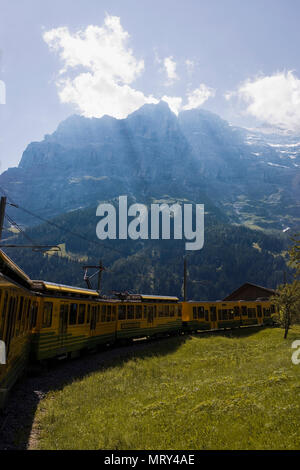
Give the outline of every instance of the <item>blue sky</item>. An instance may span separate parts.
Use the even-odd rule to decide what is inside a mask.
[[[199,106],[217,113],[222,117],[237,125],[267,125],[295,132],[300,132],[300,58],[299,54],[300,34],[300,2],[296,0],[151,0],[59,0],[0,0],[0,80],[6,84],[6,104],[0,104],[0,171],[17,165],[25,148],[31,141],[42,140],[44,134],[53,132],[61,120],[74,113],[99,117],[106,113],[121,119],[145,102],[156,102],[161,99],[167,100],[174,112]]]

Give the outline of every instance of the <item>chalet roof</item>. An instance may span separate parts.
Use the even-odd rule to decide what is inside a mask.
[[[262,286],[257,285],[252,283],[246,282],[237,289],[228,295],[222,300],[227,301],[228,301],[240,295],[247,288],[251,287],[260,290],[262,294],[260,297],[263,297],[263,293],[265,293],[269,296],[274,295],[276,291],[273,289]]]

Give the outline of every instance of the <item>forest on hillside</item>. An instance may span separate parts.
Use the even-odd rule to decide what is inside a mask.
[[[188,299],[221,299],[244,282],[250,282],[272,288],[283,282],[283,278],[291,276],[287,263],[286,251],[289,245],[289,237],[285,234],[267,234],[260,230],[252,230],[243,226],[218,223],[214,219],[208,220],[205,229],[205,240],[203,249],[198,251],[186,251],[184,247],[185,240],[109,240],[101,241],[97,239],[95,231],[96,224],[95,209],[91,208],[71,212],[57,217],[48,224],[42,224],[26,230],[24,235],[13,235],[6,231],[4,235],[4,243],[28,244],[28,237],[36,243],[60,245],[61,251],[57,253],[41,252],[34,252],[30,249],[6,248],[6,252],[31,278],[81,286],[86,285],[83,279],[83,265],[89,264],[96,265],[100,259],[106,268],[102,277],[102,292],[109,295],[113,290],[183,296],[183,263],[186,256],[188,271]],[[96,289],[96,277],[92,283]]]

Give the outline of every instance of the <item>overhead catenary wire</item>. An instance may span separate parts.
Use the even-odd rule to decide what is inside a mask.
[[[30,237],[29,237],[23,229],[7,214],[5,214],[5,217],[9,222],[12,226],[16,227],[16,228],[19,232],[20,233],[29,241],[34,244],[35,244],[35,241]]]
[[[54,222],[44,218],[23,207],[20,205],[15,203],[2,187],[0,186],[1,191],[7,198],[10,202],[8,204],[42,221],[43,222],[55,227],[63,232],[70,234],[87,242],[96,245],[97,247],[101,247],[115,252],[124,256],[128,256],[128,254],[123,251],[113,247],[109,247],[103,242],[100,243],[93,240],[91,240],[80,234],[72,231],[63,227],[62,227]]]

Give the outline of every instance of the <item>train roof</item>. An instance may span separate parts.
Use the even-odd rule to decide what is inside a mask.
[[[142,301],[161,301],[168,302],[172,301],[174,302],[178,302],[179,299],[177,297],[173,296],[168,296],[150,295],[140,294],[140,297]]]
[[[31,280],[22,269],[13,262],[7,254],[0,250],[0,284],[10,285],[8,286],[14,285],[28,289],[32,288],[31,287]]]
[[[44,293],[48,292],[52,294],[56,294],[75,295],[86,296],[99,297],[99,292],[91,289],[76,287],[47,281],[43,281],[35,280],[33,283],[33,288],[43,292]]]

